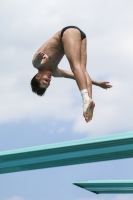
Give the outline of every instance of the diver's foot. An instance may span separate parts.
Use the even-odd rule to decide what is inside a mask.
[[[87,100],[89,101],[84,101],[83,104],[83,115],[85,119],[85,120],[87,123],[92,120],[93,114],[94,109],[95,105],[94,101],[91,99]]]

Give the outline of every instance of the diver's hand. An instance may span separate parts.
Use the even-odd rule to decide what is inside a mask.
[[[97,85],[100,85],[98,86],[104,89],[108,89],[112,87],[112,85],[110,85],[110,82],[102,81],[104,82],[101,82]]]
[[[46,58],[50,58],[47,56],[48,55],[42,52],[39,52],[36,56],[36,60],[39,61]]]

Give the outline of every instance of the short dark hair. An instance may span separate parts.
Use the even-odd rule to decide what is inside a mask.
[[[43,96],[46,90],[46,88],[41,88],[37,79],[36,80],[36,76],[37,74],[32,78],[31,83],[31,87],[33,92],[40,96]]]

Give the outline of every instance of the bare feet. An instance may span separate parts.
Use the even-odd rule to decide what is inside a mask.
[[[92,120],[93,114],[93,112],[95,105],[94,101],[91,99],[90,98],[89,102],[85,102],[88,104],[87,107],[86,111],[83,112],[83,117],[84,115],[85,120],[87,123]]]

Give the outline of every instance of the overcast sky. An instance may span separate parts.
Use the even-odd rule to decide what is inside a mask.
[[[133,76],[133,0],[89,0],[85,1],[75,0],[70,0],[66,1],[56,0],[47,1],[43,0],[5,0],[0,2],[0,27],[1,25],[0,38],[0,97],[0,151],[58,142],[74,140],[86,138],[133,131]],[[133,179],[133,172],[131,167],[133,163],[132,159],[103,162],[75,166],[61,167],[54,169],[46,169],[2,175],[0,177],[0,200],[41,200],[45,199],[49,200],[53,199],[64,200],[94,200],[98,199],[103,200],[129,200],[133,199],[133,195],[96,195],[72,185],[72,182],[85,180],[124,179]],[[32,57],[39,47],[48,39],[58,31],[69,25],[74,25],[79,27],[86,33],[88,42],[87,50],[88,54],[88,58],[87,69],[92,79],[99,81],[109,81],[113,86],[113,88],[106,90],[93,86],[93,98],[96,104],[93,120],[89,123],[85,123],[82,113],[82,100],[77,86],[74,80],[61,79],[53,78],[52,82],[44,97],[39,97],[31,92],[30,79],[38,72],[32,65]],[[59,68],[70,70],[67,59],[64,57],[60,63]]]

